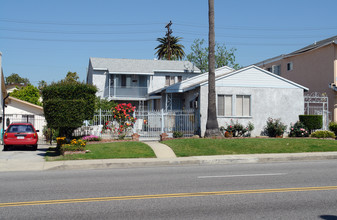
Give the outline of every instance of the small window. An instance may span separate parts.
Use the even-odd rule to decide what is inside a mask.
[[[182,76],[178,76],[178,82],[181,82],[182,80]]]
[[[218,116],[232,116],[232,95],[218,95]]]
[[[281,66],[279,65],[273,65],[272,68],[272,72],[277,75],[281,75]]]
[[[236,116],[250,116],[251,114],[251,107],[250,103],[251,103],[249,95],[237,95],[236,98]]]
[[[176,77],[172,76],[170,78],[170,85],[173,85],[175,82],[175,78]]]
[[[170,76],[165,76],[165,86],[169,86],[170,84]]]
[[[287,64],[287,71],[289,71],[293,69],[293,64],[294,63],[290,62],[288,63]]]

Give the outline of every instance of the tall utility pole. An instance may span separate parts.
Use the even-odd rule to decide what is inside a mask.
[[[167,33],[166,33],[168,44],[168,60],[172,59],[171,58],[171,55],[172,51],[171,53],[170,40],[171,42],[170,37],[171,33],[172,35],[172,30],[170,28],[172,24],[171,20],[165,27],[166,29],[167,27]]]

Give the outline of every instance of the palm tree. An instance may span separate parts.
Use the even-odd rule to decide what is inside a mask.
[[[205,137],[208,137],[221,136],[221,134],[219,130],[216,112],[215,86],[215,43],[214,20],[214,0],[210,0],[208,1],[209,5],[209,52],[208,59],[209,65],[208,70],[209,68],[208,89],[208,109],[206,127]]]
[[[155,54],[156,54],[158,59],[173,60],[182,60],[184,57],[185,56],[184,47],[183,45],[178,43],[182,38],[181,37],[177,37],[171,36],[169,37],[157,38],[157,42],[158,41],[161,43],[154,49],[157,50]]]

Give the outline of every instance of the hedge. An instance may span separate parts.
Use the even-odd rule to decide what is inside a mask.
[[[307,127],[310,132],[310,133],[314,130],[322,128],[323,124],[323,119],[322,115],[299,115],[299,120]]]
[[[95,102],[97,87],[83,83],[75,82],[77,83],[68,83],[61,82],[57,83],[54,83],[44,88],[42,91],[44,114],[49,128],[60,129],[60,135],[71,135],[71,132],[82,125],[84,120],[89,120],[93,118],[95,107]]]
[[[334,132],[334,133],[337,137],[337,123],[335,122],[330,122],[329,125],[329,130],[333,132]]]

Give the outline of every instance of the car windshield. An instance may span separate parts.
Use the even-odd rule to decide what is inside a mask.
[[[11,125],[8,130],[8,133],[16,133],[20,132],[29,133],[33,133],[34,131],[32,126],[30,125]]]

